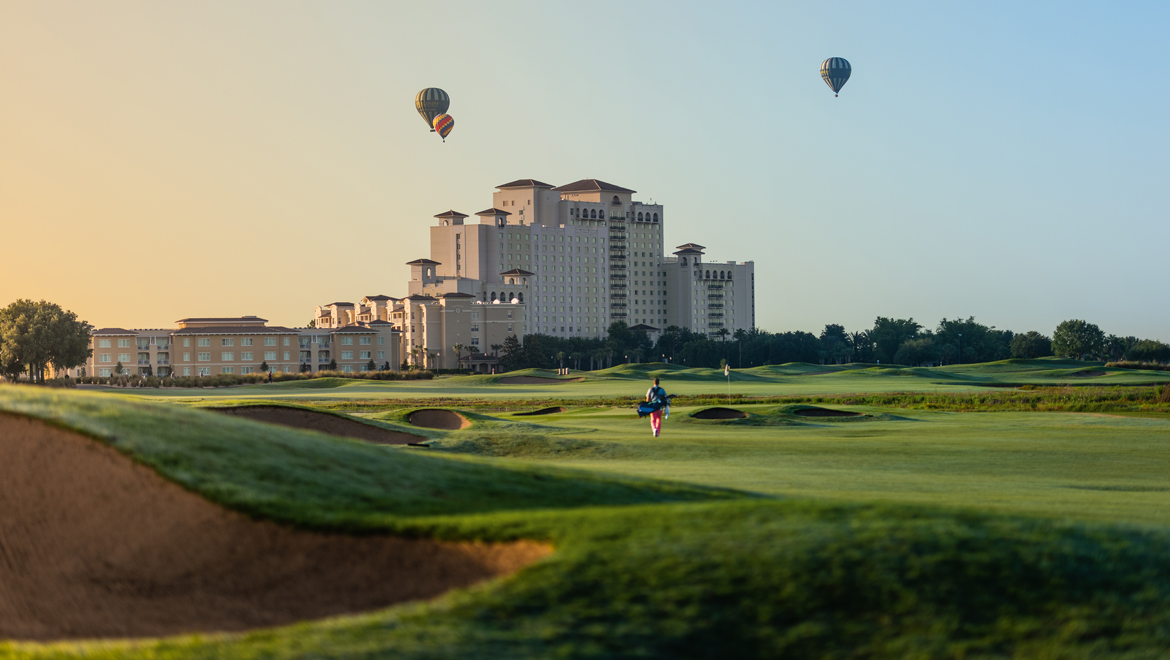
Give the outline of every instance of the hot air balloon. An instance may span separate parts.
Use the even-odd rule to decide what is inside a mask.
[[[832,57],[827,59],[822,63],[820,71],[822,77],[837,97],[837,94],[850,77],[851,71],[851,66],[849,62],[843,58],[836,57]]]
[[[429,127],[432,127],[435,117],[446,112],[449,109],[450,99],[446,92],[438,88],[427,88],[422,90],[416,95],[415,104],[417,110]]]
[[[449,114],[440,114],[434,118],[433,130],[438,132],[441,137],[445,140],[452,130],[454,125],[454,120]]]

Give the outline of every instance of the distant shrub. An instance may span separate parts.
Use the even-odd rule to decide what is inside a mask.
[[[1170,365],[1148,362],[1126,361],[1119,361],[1117,362],[1110,362],[1106,364],[1106,368],[1117,368],[1141,370],[1164,371],[1170,371]]]

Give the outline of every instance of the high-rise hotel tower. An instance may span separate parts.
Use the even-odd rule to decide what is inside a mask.
[[[450,293],[464,293],[483,303],[519,304],[523,309],[523,334],[541,333],[559,336],[603,337],[611,321],[621,321],[656,332],[672,324],[711,334],[754,327],[754,262],[704,262],[701,245],[684,244],[670,257],[665,257],[664,206],[633,200],[635,191],[591,178],[557,187],[529,178],[498,185],[491,208],[476,213],[477,224],[467,224],[468,215],[453,211],[437,214],[438,224],[431,228],[430,258],[415,261],[408,293],[437,297]]]

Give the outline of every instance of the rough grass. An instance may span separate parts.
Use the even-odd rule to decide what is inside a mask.
[[[211,499],[259,516],[322,529],[380,531],[458,539],[548,539],[558,549],[552,556],[504,581],[449,595],[430,603],[240,635],[188,637],[160,641],[0,645],[0,657],[144,659],[426,658],[958,658],[1163,658],[1170,639],[1170,532],[1164,527],[1075,522],[943,507],[730,497],[728,491],[563,470],[506,460],[454,459],[421,451],[378,447],[178,407],[126,402],[107,396],[0,387],[0,410],[19,411],[92,434]],[[1016,414],[975,416],[981,420],[1004,419],[1005,429],[1042,416],[1053,432],[1024,445],[1019,438],[960,436],[949,445],[896,443],[897,423],[767,429],[669,426],[665,437],[688,436],[693,446],[649,445],[645,424],[637,424],[644,443],[634,458],[664,456],[662,473],[680,475],[679,459],[686,456],[701,474],[738,474],[774,467],[840,488],[887,460],[888,475],[905,481],[918,461],[953,490],[958,476],[975,476],[1002,497],[1012,488],[1010,478],[1034,480],[1037,470],[1063,475],[1065,492],[1090,497],[1164,498],[1160,493],[1106,490],[1161,486],[1124,477],[1140,469],[1162,474],[1157,437],[1140,446],[1095,439],[1062,464],[1040,450],[1052,440],[1076,431],[1065,417]],[[616,438],[633,411],[558,415],[557,424],[590,426],[598,438]],[[828,433],[798,444],[778,434],[810,430]],[[528,436],[485,422],[501,438],[523,443]],[[1162,420],[1122,420],[1162,434]],[[783,454],[753,454],[749,442],[781,448]],[[595,463],[626,469],[638,462],[621,457]],[[893,441],[878,448],[873,427],[885,428]],[[445,435],[452,441],[481,437],[470,429]],[[964,428],[962,415],[926,412],[955,419],[947,433]],[[1085,476],[1066,462],[1081,459],[1092,468]],[[810,452],[825,452],[826,464],[809,463]],[[1021,470],[1004,468],[1024,458],[1031,461]],[[1108,419],[1089,428],[1115,431]]]
[[[428,455],[418,450],[384,447],[312,432],[249,421],[206,411],[157,404],[129,402],[99,395],[2,386],[0,390],[0,410],[39,417],[102,440],[185,487],[223,505],[262,517],[304,526],[355,529],[383,525],[390,519],[524,509],[627,504],[729,497],[729,491],[560,469],[546,466],[509,465]]]

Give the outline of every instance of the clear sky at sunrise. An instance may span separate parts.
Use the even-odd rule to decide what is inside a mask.
[[[256,314],[283,325],[306,324],[315,305],[372,294],[405,295],[409,260],[428,255],[432,215],[450,208],[470,214],[489,206],[495,184],[532,177],[557,185],[591,177],[638,190],[635,199],[664,203],[668,245],[700,242],[712,260],[755,260],[757,325],[770,330],[818,330],[829,322],[864,329],[878,316],[912,317],[931,328],[941,317],[971,316],[999,328],[1050,333],[1060,320],[1083,317],[1112,333],[1170,340],[1170,225],[1167,212],[1170,3],[1060,3],[300,2],[0,2],[0,306],[18,297],[53,300],[98,326],[167,327],[180,317]],[[445,144],[428,131],[412,106],[415,92],[431,85],[448,91],[456,127]],[[818,64],[830,55],[848,58],[854,74],[836,99],[819,77]]]

